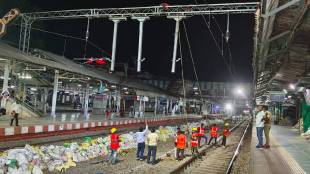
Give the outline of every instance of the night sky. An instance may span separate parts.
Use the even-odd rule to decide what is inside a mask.
[[[181,73],[180,63],[177,64],[176,74],[170,73],[173,50],[174,28],[176,23],[172,20],[161,17],[156,17],[144,23],[143,57],[148,59],[142,64],[142,70],[164,78],[181,79],[180,71]],[[212,38],[201,16],[196,16],[185,20],[187,31],[198,73],[199,80],[208,81],[232,81],[230,74],[224,63],[223,59]],[[232,53],[233,65],[235,69],[235,81],[243,81],[248,82],[252,81],[252,67],[251,63],[252,59],[254,18],[254,14],[243,14],[239,15],[230,15],[230,48]],[[30,9],[25,9],[23,4],[29,4],[37,11],[94,8],[149,6],[158,5],[163,2],[166,2],[172,5],[181,4],[195,4],[195,0],[180,1],[182,0],[169,1],[161,1],[147,0],[143,1],[117,0],[91,0],[87,1],[65,0],[34,0],[28,1],[22,0],[15,4],[9,0],[5,0],[2,2],[8,10],[13,7],[20,8],[22,12]],[[137,57],[138,45],[138,21],[128,20],[125,22],[121,22],[119,26],[118,36],[117,53],[116,59],[117,63],[133,61]],[[65,39],[66,41],[66,48],[64,54],[68,58],[84,56],[84,48],[85,42],[73,39],[66,39],[62,37],[36,31],[32,31],[31,48],[36,38],[44,38],[44,45],[57,54],[63,54]],[[46,30],[73,36],[85,38],[87,19],[77,19],[73,20],[62,20],[38,22],[33,26]],[[90,31],[89,40],[108,52],[111,52],[113,29],[113,23],[107,19],[92,19],[90,22]],[[184,72],[187,79],[195,80],[194,73],[185,36],[183,25],[181,25],[181,34],[182,48],[185,67]],[[221,33],[213,20],[211,20],[211,28],[219,44],[221,45]],[[87,57],[93,56],[97,57],[102,55],[100,51],[89,44],[87,50]],[[215,18],[225,33],[226,28],[226,15],[218,15]],[[224,46],[225,59],[229,59],[226,43]],[[220,1],[206,1],[206,3],[217,3]],[[198,3],[205,2],[200,0]],[[207,20],[210,16],[206,16]]]

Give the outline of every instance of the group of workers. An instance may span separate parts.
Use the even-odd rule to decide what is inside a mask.
[[[218,133],[219,129],[219,127],[215,124],[213,124],[210,130],[210,139],[208,143],[208,138],[207,127],[205,127],[203,123],[198,127],[196,127],[192,128],[192,132],[193,133],[189,134],[189,131],[187,131],[188,135],[190,135],[190,144],[192,155],[196,157],[201,158],[198,148],[202,146],[202,139],[204,139],[206,144],[210,145],[211,141],[214,140],[214,144],[217,145],[217,138],[220,134]],[[177,134],[175,141],[175,145],[177,149],[176,152],[176,160],[180,161],[184,159],[184,152],[186,148],[188,145],[186,133],[179,128],[178,127]],[[226,143],[227,137],[230,135],[229,124],[225,122],[224,127],[222,134],[223,136],[222,143],[223,147],[226,147]]]
[[[185,158],[184,153],[185,149],[189,146],[187,145],[190,144],[192,155],[195,157],[201,158],[200,154],[198,150],[201,145],[202,147],[202,139],[204,139],[206,144],[210,145],[211,141],[214,140],[214,143],[217,147],[217,138],[220,134],[218,133],[219,127],[215,124],[213,124],[210,130],[210,139],[208,143],[208,138],[207,127],[205,127],[203,123],[198,127],[193,127],[191,134],[188,128],[185,132],[178,127],[175,138],[176,156],[176,160],[180,161]],[[144,150],[147,143],[148,146],[147,163],[155,165],[156,161],[156,157],[157,145],[159,138],[157,133],[156,133],[154,128],[152,128],[150,133],[147,134],[148,128],[147,122],[144,130],[143,127],[140,127],[138,132],[135,135],[135,139],[137,143],[137,147],[136,160],[144,161]],[[112,128],[110,138],[110,153],[108,159],[109,163],[115,164],[118,160],[117,156],[117,152],[120,147],[120,138],[117,132],[117,128]],[[222,143],[223,147],[226,147],[226,141],[228,136],[230,135],[229,124],[225,122],[223,131],[221,135],[223,135]],[[188,143],[187,139],[191,139]]]

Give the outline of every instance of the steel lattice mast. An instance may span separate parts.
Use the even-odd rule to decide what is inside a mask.
[[[125,20],[129,18],[139,21],[140,25],[139,32],[140,30],[139,38],[138,63],[138,67],[137,71],[140,71],[141,66],[143,27],[143,22],[151,17],[162,16],[171,18],[175,20],[177,24],[181,19],[186,18],[197,15],[201,15],[230,14],[238,14],[255,13],[259,3],[255,2],[248,3],[236,3],[214,4],[185,5],[159,6],[142,7],[124,8],[116,8],[94,9],[63,10],[59,11],[36,12],[30,13],[22,13],[21,28],[20,32],[19,49],[25,52],[29,52],[29,45],[31,30],[31,26],[33,22],[38,21],[47,20],[87,18],[108,18],[115,23],[114,28],[113,39],[112,62],[111,71],[115,70],[114,69],[115,52],[116,48],[115,48],[117,37],[117,29],[118,23]],[[173,54],[173,63],[175,67],[176,54]],[[173,67],[171,72],[174,72],[174,67]],[[178,28],[176,28],[176,32],[178,32]],[[179,37],[176,34],[175,37]]]

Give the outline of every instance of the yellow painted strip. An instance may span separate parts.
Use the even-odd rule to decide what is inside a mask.
[[[280,155],[284,158],[282,158],[287,164],[294,174],[306,174],[306,173],[302,168],[296,161],[285,149],[272,135],[270,135],[270,139],[272,143],[272,145],[276,146],[278,151],[280,152]]]

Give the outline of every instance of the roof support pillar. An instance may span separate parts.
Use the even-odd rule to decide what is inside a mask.
[[[87,118],[88,120],[89,114],[88,116],[89,104],[88,106],[89,100],[89,87],[90,89],[89,83],[87,83],[85,91],[84,104],[84,118]]]
[[[58,87],[59,71],[57,70],[55,70],[54,81],[54,85],[53,92],[52,101],[51,116],[55,117],[56,115],[56,109],[57,95]]]

